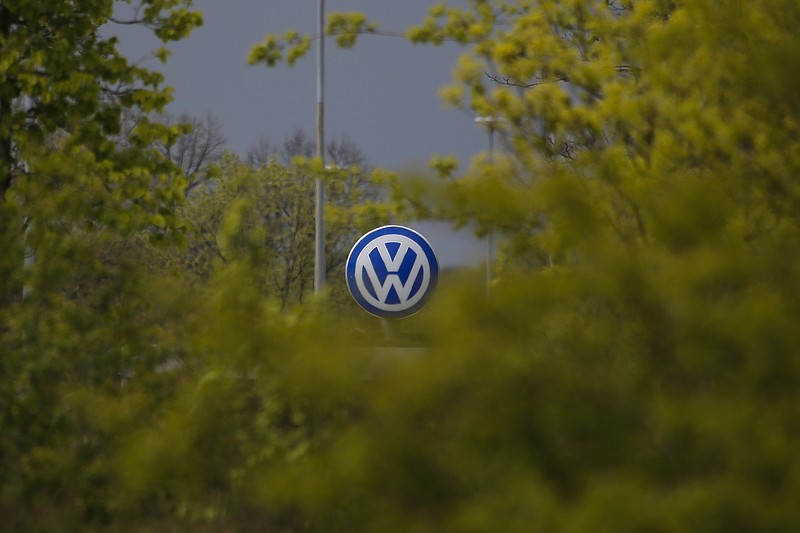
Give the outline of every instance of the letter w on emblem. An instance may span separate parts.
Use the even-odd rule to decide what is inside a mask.
[[[423,267],[424,259],[404,243],[379,243],[369,255],[369,260],[364,262],[364,269],[375,293],[376,298],[382,303],[404,303],[411,297],[411,293]],[[394,250],[394,254],[390,253],[389,244]],[[401,274],[405,274],[405,279],[401,279]],[[413,257],[413,264],[409,265],[410,261]],[[392,292],[397,296],[391,298]],[[410,253],[412,257],[407,257]]]

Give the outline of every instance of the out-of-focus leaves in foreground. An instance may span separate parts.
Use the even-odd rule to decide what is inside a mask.
[[[0,511],[17,530],[182,531],[792,531],[800,521],[800,386],[800,302],[798,74],[800,9],[796,2],[636,1],[472,2],[462,9],[434,7],[424,24],[408,33],[418,43],[466,45],[451,87],[442,91],[449,104],[494,120],[497,153],[477,155],[461,175],[450,160],[437,161],[442,178],[427,196],[424,181],[396,180],[396,192],[404,207],[492,233],[501,248],[488,296],[478,272],[445,273],[435,299],[413,319],[387,325],[361,315],[331,295],[310,299],[298,291],[283,300],[266,286],[288,270],[284,256],[263,251],[286,225],[263,223],[275,213],[253,203],[287,197],[305,205],[303,176],[325,172],[317,160],[253,169],[227,155],[219,172],[180,206],[173,188],[140,188],[147,171],[103,188],[119,168],[67,141],[64,152],[30,151],[32,174],[8,189],[0,208],[3,251],[0,393],[3,421]],[[354,210],[352,202],[331,213],[342,229],[387,215],[382,206]],[[207,269],[190,261],[205,234],[224,257]],[[194,217],[195,229],[182,231],[180,213]],[[189,248],[171,247],[185,233]],[[35,262],[25,262],[26,249],[36,249]],[[94,216],[77,216],[72,201]]]

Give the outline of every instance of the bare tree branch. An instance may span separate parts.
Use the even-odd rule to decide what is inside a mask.
[[[163,153],[179,167],[187,178],[188,183],[184,192],[188,194],[195,188],[205,182],[208,178],[208,167],[218,161],[221,157],[227,142],[227,140],[222,131],[222,127],[217,117],[209,112],[202,119],[183,113],[176,118],[170,115],[165,115],[165,124],[187,124],[191,126],[191,131],[179,137],[174,144],[159,146]]]

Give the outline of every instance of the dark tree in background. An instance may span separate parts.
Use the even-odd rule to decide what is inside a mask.
[[[185,127],[188,131],[169,144],[162,144],[158,147],[163,151],[164,155],[178,166],[187,180],[185,191],[187,195],[195,188],[203,183],[208,179],[211,172],[211,167],[220,160],[224,151],[227,141],[218,118],[209,112],[201,118],[191,116],[185,112],[175,117],[166,114],[161,121],[168,126],[175,124]]]
[[[298,129],[285,138],[282,143],[276,145],[264,136],[255,145],[251,146],[246,155],[245,160],[249,165],[256,167],[266,166],[272,159],[286,166],[290,165],[295,157],[312,158],[316,153],[316,143],[303,129]],[[338,166],[343,168],[357,166],[367,173],[371,168],[366,158],[354,141],[345,136],[332,138],[325,146],[326,159],[331,166]]]

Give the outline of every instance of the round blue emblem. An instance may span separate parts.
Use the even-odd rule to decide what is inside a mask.
[[[382,318],[404,318],[417,312],[426,304],[438,281],[438,262],[432,248],[426,239],[416,231],[402,226],[390,225],[374,229],[360,238],[350,252],[345,266],[348,289],[357,303],[369,313]]]

